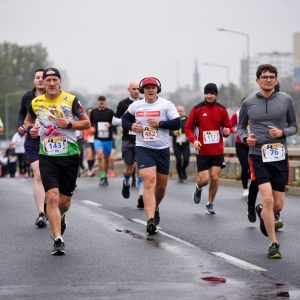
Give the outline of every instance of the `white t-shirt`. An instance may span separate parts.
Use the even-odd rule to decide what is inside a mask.
[[[22,136],[17,132],[13,135],[12,140],[12,142],[15,143],[15,153],[19,154],[20,153],[25,153],[24,142],[25,144],[25,136],[26,135]]]
[[[169,130],[167,129],[158,128],[156,129],[151,127],[148,122],[148,118],[154,118],[163,121],[172,120],[179,117],[178,111],[175,106],[172,102],[162,98],[158,97],[154,103],[148,103],[143,99],[133,102],[128,108],[128,112],[134,116],[135,116],[136,122],[140,122],[140,125],[143,126],[143,132],[136,135],[136,146],[140,146],[153,149],[163,149],[169,147]]]

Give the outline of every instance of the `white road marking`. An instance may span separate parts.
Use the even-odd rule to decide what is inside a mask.
[[[234,263],[235,264],[241,265],[247,268],[249,268],[256,271],[269,271],[266,269],[264,269],[255,265],[248,263],[245,261],[238,259],[234,257],[221,252],[210,252],[213,254],[220,257],[230,261]]]
[[[89,205],[96,206],[100,206],[100,207],[104,205],[88,200],[82,200],[82,202],[88,204]]]
[[[196,246],[193,245],[178,238],[174,236],[168,234],[163,231],[160,230],[159,233],[168,237],[184,244],[191,247],[195,248]],[[139,219],[130,219],[135,222],[146,226],[147,224],[148,223],[144,221]],[[160,229],[162,228],[158,227],[156,228]]]
[[[124,216],[121,215],[113,212],[112,211],[108,211],[109,213],[120,218],[125,219]]]

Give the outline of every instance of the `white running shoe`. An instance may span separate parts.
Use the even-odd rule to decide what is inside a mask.
[[[244,189],[243,192],[243,197],[248,197],[249,191],[248,189]]]

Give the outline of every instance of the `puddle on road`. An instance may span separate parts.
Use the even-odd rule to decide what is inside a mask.
[[[238,284],[241,287],[239,288],[242,292],[243,288],[250,287],[251,293],[247,295],[244,299],[264,300],[273,299],[283,300],[288,299],[290,300],[295,299],[300,299],[300,290],[295,290],[287,291],[288,287],[283,283],[278,283],[274,282],[264,284],[260,283],[235,282],[227,281],[226,278],[209,276],[198,278],[206,282],[209,286],[217,288],[220,284],[224,284],[220,286],[224,286],[224,290],[222,294],[219,294],[220,299],[229,299],[227,293],[232,289],[234,285]],[[125,233],[131,236],[136,239],[145,241],[151,245],[156,247],[160,247],[165,249],[169,251],[179,253],[180,247],[170,245],[160,242],[153,238],[138,234],[126,229],[116,229],[117,232]],[[204,271],[203,274],[207,274],[212,273],[208,271]],[[203,267],[201,264],[199,267]],[[237,299],[236,297],[231,299]]]
[[[132,236],[133,238],[146,241],[152,245],[157,246],[155,247],[159,247],[159,242],[156,240],[152,238],[146,237],[145,236],[134,233],[132,231],[124,229],[116,229],[117,232],[120,232],[128,234]]]

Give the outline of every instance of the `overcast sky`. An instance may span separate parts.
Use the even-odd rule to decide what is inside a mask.
[[[203,62],[228,66],[230,73],[230,81],[238,86],[240,73],[240,60],[246,57],[247,51],[246,36],[215,30],[221,28],[247,33],[250,39],[250,57],[259,52],[270,52],[274,51],[293,52],[293,32],[300,32],[300,0],[153,0],[149,1],[139,0],[0,0],[0,42],[18,43],[20,46],[40,43],[47,49],[50,60],[54,62],[53,66],[66,71],[72,88],[86,89],[90,93],[105,93],[109,86],[115,84],[127,84],[133,79],[139,80],[148,76],[154,76],[161,80],[163,92],[172,92],[179,86],[192,85],[195,61],[198,61],[201,89],[207,82],[214,82],[218,85],[227,83],[226,68],[204,66]]]

